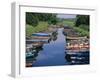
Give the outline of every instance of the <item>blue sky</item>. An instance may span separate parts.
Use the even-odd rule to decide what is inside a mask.
[[[60,18],[68,19],[71,18],[76,18],[76,15],[74,14],[58,14],[57,17]]]

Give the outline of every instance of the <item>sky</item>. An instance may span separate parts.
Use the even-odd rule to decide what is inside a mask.
[[[57,17],[60,18],[68,19],[71,18],[76,18],[76,15],[74,14],[58,14]]]

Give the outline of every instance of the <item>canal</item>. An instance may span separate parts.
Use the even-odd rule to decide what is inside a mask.
[[[57,35],[56,36],[52,36],[51,41],[47,43],[43,44],[43,46],[39,48],[34,49],[32,50],[36,52],[33,52],[33,56],[29,57],[31,58],[26,58],[26,64],[31,65],[28,67],[32,66],[31,67],[48,66],[53,66],[68,65],[74,65],[85,64],[89,64],[90,60],[89,62],[89,55],[90,57],[89,53],[90,55],[89,49],[88,51],[80,52],[74,53],[76,52],[71,52],[71,53],[66,50],[65,48],[66,44],[68,41],[66,41],[65,35],[63,33],[63,28],[58,28],[57,33]],[[32,53],[31,50],[30,53]]]
[[[65,48],[66,42],[65,37],[62,32],[63,30],[63,28],[59,28],[58,31],[57,39],[54,41],[52,40],[50,43],[46,44],[43,45],[43,50],[39,51],[37,58],[36,56],[36,61],[34,62],[32,66],[50,66],[63,65],[67,64],[65,57]]]

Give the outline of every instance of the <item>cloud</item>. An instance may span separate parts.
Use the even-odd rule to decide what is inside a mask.
[[[57,16],[58,18],[67,19],[72,18],[76,18],[76,15],[74,14],[58,14]]]

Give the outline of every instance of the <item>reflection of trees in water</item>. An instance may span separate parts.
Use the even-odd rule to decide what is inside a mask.
[[[57,36],[52,36],[52,40],[55,41],[57,40]]]
[[[38,47],[33,47],[31,50],[32,54],[35,54],[30,58],[26,59],[27,63],[31,63],[33,67],[35,60],[36,62],[36,58],[38,55],[40,50],[41,52],[43,49],[43,45]],[[57,34],[59,33],[55,32],[53,33],[52,34],[51,38],[48,42],[48,45],[52,39],[54,41],[57,40]],[[32,53],[32,51],[33,51],[33,52]]]
[[[40,53],[38,52],[43,50],[43,45],[41,46],[34,47],[34,46],[30,49],[28,49],[30,50],[26,53],[31,52],[33,55],[27,58],[26,59],[26,64],[29,68],[30,67],[34,66],[34,62],[35,63],[37,59],[35,58],[37,58],[39,54]],[[58,35],[57,31],[55,32],[53,32],[50,39],[49,38],[48,43],[45,44],[49,44],[51,41],[51,40],[56,41],[57,39],[57,35]],[[45,42],[43,43],[44,45],[45,43]],[[30,44],[29,42],[28,44]],[[27,50],[26,49],[26,51],[27,51]]]
[[[53,32],[55,33],[52,33],[52,35],[51,39],[54,41],[58,40],[57,39],[58,32],[57,34],[57,32]]]

